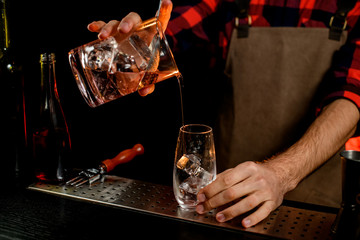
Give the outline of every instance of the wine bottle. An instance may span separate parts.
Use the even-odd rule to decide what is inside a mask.
[[[61,182],[65,180],[66,174],[66,167],[69,162],[70,157],[71,143],[69,132],[64,113],[60,101],[56,83],[55,66],[55,54],[49,54],[45,53],[40,55],[41,73],[41,89],[39,110],[36,122],[34,123],[33,140],[33,156],[36,176],[39,180],[49,182]]]
[[[10,43],[10,38],[8,22],[7,5],[5,0],[0,0],[0,9],[1,13],[0,28],[0,76],[2,92],[1,93],[1,114],[4,127],[2,133],[2,137],[3,139],[0,150],[2,154],[2,157],[0,161],[1,169],[1,176],[4,177],[14,179],[14,177],[20,177],[24,176],[28,168],[27,161],[27,144],[25,104],[24,87],[24,77],[21,66],[18,62],[13,49]]]

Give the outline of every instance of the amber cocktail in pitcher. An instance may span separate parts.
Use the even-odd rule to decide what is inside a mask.
[[[119,38],[111,37],[105,40],[97,40],[74,49],[69,52],[69,61],[78,86],[84,98],[90,107],[95,107],[134,92],[151,84],[156,83],[174,76],[181,76],[160,24],[156,17],[143,22],[136,31],[126,38]]]

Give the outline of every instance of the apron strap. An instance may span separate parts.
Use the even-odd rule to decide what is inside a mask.
[[[248,36],[249,27],[251,24],[251,18],[248,12],[250,0],[235,0],[236,3],[238,7],[237,10],[235,21],[235,26],[237,29],[237,37],[240,38],[247,38]]]
[[[338,0],[337,2],[337,6],[338,8],[334,15],[331,18],[329,24],[330,29],[329,34],[329,39],[339,41],[342,33],[342,31],[346,29],[347,23],[346,18],[349,11],[355,6],[356,0]]]
[[[330,31],[329,32],[329,39],[339,41],[342,33],[342,31],[346,29],[347,23],[346,18],[349,11],[355,6],[356,0],[337,0],[337,6],[338,8],[334,15],[331,18],[329,24]],[[235,0],[238,7],[237,8],[235,23],[235,27],[237,28],[237,38],[244,38],[248,37],[249,28],[252,22],[251,17],[248,13],[249,6],[250,0]]]

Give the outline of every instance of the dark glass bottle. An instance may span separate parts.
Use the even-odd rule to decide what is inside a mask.
[[[55,69],[55,54],[46,54],[41,54],[40,60],[41,68],[41,89],[39,111],[36,121],[34,124],[33,139],[33,156],[34,160],[36,177],[40,180],[50,182],[61,182],[65,180],[66,174],[66,166],[70,158],[71,143],[68,128],[63,111],[61,106],[56,84]]]
[[[0,9],[1,13],[0,26],[0,73],[1,87],[0,102],[1,114],[3,122],[3,130],[1,131],[3,140],[0,146],[1,156],[0,161],[1,177],[12,178],[21,176],[27,170],[26,161],[26,149],[27,145],[26,122],[24,88],[24,80],[21,67],[16,60],[16,58],[10,43],[6,0],[0,0]]]

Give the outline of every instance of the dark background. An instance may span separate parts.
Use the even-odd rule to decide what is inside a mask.
[[[8,16],[11,42],[11,46],[16,55],[17,62],[22,65],[25,78],[26,109],[29,134],[31,129],[38,106],[36,99],[38,93],[40,81],[40,69],[39,58],[41,53],[53,51],[56,55],[56,72],[58,89],[61,101],[69,127],[72,143],[72,154],[73,158],[70,164],[72,168],[96,167],[102,160],[114,157],[118,152],[131,147],[137,143],[143,144],[145,149],[145,156],[137,157],[134,161],[116,168],[114,174],[137,179],[171,185],[172,180],[172,171],[178,131],[181,124],[181,118],[179,88],[176,78],[169,79],[156,85],[155,92],[147,97],[141,97],[136,93],[124,97],[96,108],[91,108],[86,104],[77,87],[68,62],[67,54],[69,50],[96,39],[98,34],[87,31],[87,25],[93,21],[98,20],[109,21],[113,19],[120,20],[127,14],[132,11],[139,13],[143,20],[154,16],[158,8],[159,0],[149,0],[117,1],[113,0],[91,1],[82,0],[64,1],[23,1],[7,0]],[[192,48],[186,52],[174,53],[179,68],[184,77],[185,123],[204,123],[213,126],[213,118],[208,116],[213,114],[213,99],[204,98],[204,93],[208,96],[215,96],[207,90],[211,84],[207,62],[195,57]],[[204,51],[195,55],[210,59],[205,46]]]
[[[71,49],[96,39],[98,34],[87,31],[87,25],[93,21],[98,20],[109,21],[113,19],[119,20],[131,11],[137,12],[145,19],[154,16],[158,7],[158,0],[136,1],[86,1],[82,0],[70,1],[21,1],[7,0],[11,45],[17,57],[17,61],[22,65],[25,78],[25,93],[27,108],[28,132],[36,119],[34,117],[38,107],[36,100],[40,81],[40,66],[39,62],[40,54],[46,52],[54,52],[56,56],[56,75],[59,94],[69,127],[72,143],[73,158],[71,164],[72,168],[96,167],[102,160],[114,157],[117,153],[138,143],[144,144],[145,156],[135,159],[133,163],[122,166],[119,174],[135,178],[143,178],[153,181],[171,183],[172,165],[178,129],[181,123],[177,81],[173,79],[158,85],[155,92],[146,98],[140,96],[136,93],[96,108],[90,108],[83,99],[77,87],[68,62],[67,53]]]

